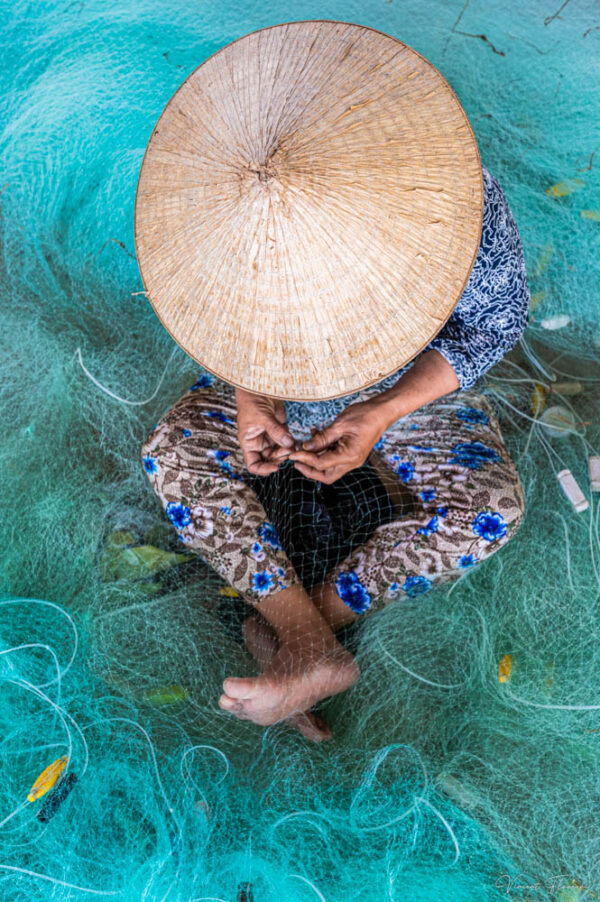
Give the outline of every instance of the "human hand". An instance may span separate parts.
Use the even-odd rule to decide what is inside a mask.
[[[285,459],[296,446],[295,440],[287,428],[284,401],[256,394],[236,387],[235,394],[237,409],[237,432],[245,464],[250,473],[265,476],[277,471],[280,462]]]
[[[290,453],[289,458],[295,462],[294,466],[306,476],[328,484],[332,483],[351,470],[364,464],[370,452],[390,423],[386,407],[375,398],[367,401],[354,403],[345,408],[331,424],[323,430],[315,432],[310,440],[302,445],[301,449]]]

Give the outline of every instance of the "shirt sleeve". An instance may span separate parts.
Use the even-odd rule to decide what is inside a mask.
[[[468,390],[516,344],[527,323],[530,303],[530,296],[520,235],[502,187],[486,168],[482,166],[484,181],[484,209],[480,247],[468,283],[449,320],[422,353],[431,349],[437,349],[454,369],[458,377],[460,390]]]

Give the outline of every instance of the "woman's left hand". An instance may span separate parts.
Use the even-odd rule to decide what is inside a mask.
[[[364,464],[370,452],[390,424],[389,416],[384,405],[373,399],[367,401],[354,403],[345,408],[333,422],[323,430],[315,432],[310,440],[303,443],[301,450],[292,452],[290,458],[298,470],[306,476],[328,484],[332,483],[346,473]]]

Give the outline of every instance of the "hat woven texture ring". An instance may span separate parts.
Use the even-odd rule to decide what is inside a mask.
[[[377,30],[352,23],[318,20],[280,24],[247,34],[213,54],[187,77],[164,108],[147,145],[138,180],[135,208],[135,239],[138,263],[147,297],[169,334],[198,363],[227,382],[250,391],[288,400],[311,401],[344,396],[374,384],[411,361],[444,326],[465,288],[479,249],[483,212],[483,177],[477,141],[465,112],[450,85],[430,62],[402,41]]]

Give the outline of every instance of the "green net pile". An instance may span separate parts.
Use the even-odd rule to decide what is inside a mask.
[[[236,2],[50,0],[1,5],[3,65],[0,71],[1,529],[0,600],[0,897],[10,902],[110,897],[131,902],[222,900],[229,902],[544,900],[567,902],[600,897],[600,576],[599,495],[590,491],[586,459],[598,451],[600,195],[599,70],[600,18],[592,0],[556,4],[379,0],[295,4]],[[289,19],[332,18],[368,24],[401,38],[433,62],[454,87],[473,125],[484,162],[504,187],[522,235],[532,295],[531,320],[522,343],[478,385],[494,403],[526,492],[527,518],[513,542],[451,586],[388,607],[362,623],[356,652],[362,675],[352,689],[320,706],[334,737],[316,746],[282,724],[266,729],[234,719],[216,707],[224,676],[255,673],[250,655],[228,634],[216,612],[230,599],[224,581],[182,546],[149,486],[140,461],[140,445],[157,419],[198,378],[199,368],[170,340],[145,299],[134,253],[133,210],[138,172],[153,125],[183,78],[216,49],[248,31]],[[69,757],[60,795],[26,801],[37,775],[62,756]],[[569,467],[590,504],[576,513],[555,476]],[[499,662],[511,655],[510,678],[498,680]],[[560,406],[567,431],[558,434],[552,407]]]

